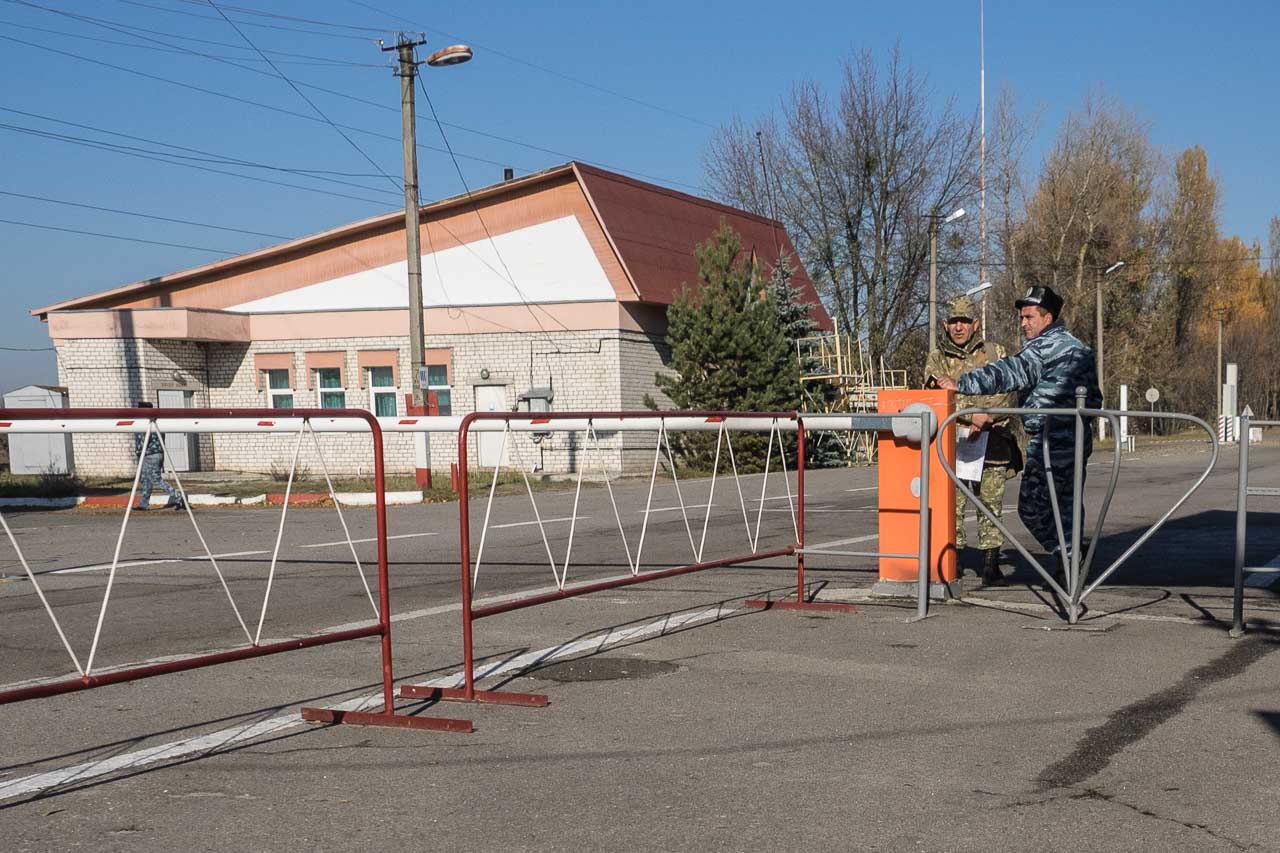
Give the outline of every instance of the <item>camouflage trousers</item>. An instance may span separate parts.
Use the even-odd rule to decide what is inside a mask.
[[[1019,517],[1028,530],[1046,552],[1052,552],[1060,546],[1050,493],[1050,485],[1044,464],[1042,444],[1034,438],[1028,446],[1019,495]],[[1069,547],[1074,514],[1077,509],[1083,510],[1078,501],[1072,499],[1074,454],[1069,452],[1064,454],[1054,454],[1051,458],[1054,491],[1061,514],[1063,535]]]
[[[171,500],[178,500],[178,491],[163,478],[162,469],[164,458],[163,454],[148,454],[143,457],[139,485],[139,500],[138,507],[142,509],[148,508],[151,494],[157,484],[166,492]]]
[[[1002,516],[1002,509],[1006,480],[1006,469],[1002,467],[988,467],[983,469],[981,482],[966,481],[966,485],[977,494],[982,503],[998,518]],[[999,529],[975,506],[974,513],[977,517],[978,539],[978,548],[983,549],[1000,548],[1004,543],[1004,538]],[[956,494],[956,547],[961,548],[966,546],[965,514],[968,501],[964,493],[957,489]]]

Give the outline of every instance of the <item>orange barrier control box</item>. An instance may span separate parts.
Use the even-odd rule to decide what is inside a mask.
[[[920,445],[894,435],[892,431],[880,431],[878,441],[879,551],[886,553],[919,553],[919,509]],[[940,441],[949,465],[955,465],[955,429],[953,424],[933,437],[929,446],[930,583],[955,581],[958,577],[955,541],[955,487],[938,460],[936,447]],[[913,403],[926,403],[932,408],[939,424],[954,411],[954,393],[946,390],[883,390],[878,393],[878,412],[897,413]],[[879,561],[879,576],[883,586],[915,583],[919,576],[919,565],[915,559],[881,557]]]

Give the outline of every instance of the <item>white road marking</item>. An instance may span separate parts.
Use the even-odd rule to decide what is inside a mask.
[[[386,539],[391,540],[414,538],[440,535],[440,532],[424,532],[420,533],[393,535],[389,535]],[[345,545],[349,542],[345,539],[331,542],[307,544],[300,546],[304,548],[315,548]],[[359,544],[373,542],[377,541],[375,537],[350,540],[353,544]]]
[[[869,534],[861,536],[813,544],[806,543],[805,548],[807,550],[830,548],[879,539],[878,534]]]
[[[872,486],[870,487],[865,487],[853,488],[845,489],[846,492],[855,492],[874,491],[878,490],[878,486]]]
[[[126,568],[187,562],[207,562],[208,558],[205,554],[196,556],[132,561],[119,563],[116,568]],[[107,570],[111,568],[111,563],[98,564],[68,568],[49,572],[49,574],[73,574]],[[212,555],[216,559],[220,559],[244,556],[257,556],[271,553],[265,549],[254,551],[230,552]]]
[[[495,525],[490,525],[490,529],[497,529],[536,525],[540,523],[536,520],[533,521],[518,522]],[[571,516],[558,518],[542,519],[541,524],[547,524],[569,522],[573,520]],[[589,520],[590,516],[579,516],[577,520]]]
[[[274,735],[306,725],[298,712],[288,712],[265,720],[230,727],[221,730],[102,759],[6,781],[0,781],[0,801],[39,794],[60,786],[82,783],[118,772],[136,770],[142,767],[195,754],[224,749],[236,744]],[[738,607],[718,605],[716,607],[667,616],[644,625],[614,628],[595,637],[572,641],[523,654],[515,658],[477,667],[474,676],[479,679],[525,669],[536,664],[583,653],[598,653],[611,647],[662,634],[690,625],[718,620],[739,611]],[[369,694],[332,706],[342,711],[380,708],[381,694]],[[461,686],[465,676],[459,672],[427,682],[428,686]]]

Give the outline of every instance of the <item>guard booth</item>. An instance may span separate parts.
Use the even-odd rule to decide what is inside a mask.
[[[880,431],[878,439],[879,551],[885,553],[919,553],[919,507],[921,460],[921,445],[891,431]],[[955,425],[950,423],[944,431],[934,436],[930,445],[928,496],[930,597],[943,598],[949,595],[948,585],[959,578],[955,539],[956,500],[954,484],[946,474],[938,458],[936,448],[940,446],[948,464],[954,468],[956,448]],[[942,423],[954,410],[954,393],[946,390],[880,390],[877,400],[879,413],[902,413],[909,405],[921,403],[932,409],[937,423]],[[879,562],[879,580],[872,590],[873,595],[915,597],[920,569],[916,558],[880,557]]]
[[[42,474],[68,475],[74,471],[72,434],[27,434],[13,433],[8,436],[10,474]],[[4,394],[4,407],[13,409],[34,408],[68,408],[68,392],[64,386],[28,385]]]

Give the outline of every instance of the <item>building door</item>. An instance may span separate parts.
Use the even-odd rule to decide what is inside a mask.
[[[505,464],[509,453],[502,453],[503,441],[503,432],[479,432],[478,458],[480,466],[492,468],[500,463]],[[475,410],[481,412],[492,412],[503,411],[507,409],[505,386],[497,385],[474,386],[475,398]]]
[[[179,472],[189,471],[196,467],[194,463],[196,446],[195,436],[182,433],[169,433],[164,436],[167,454],[174,469]],[[158,390],[158,407],[163,408],[191,408],[193,392],[180,390]]]

